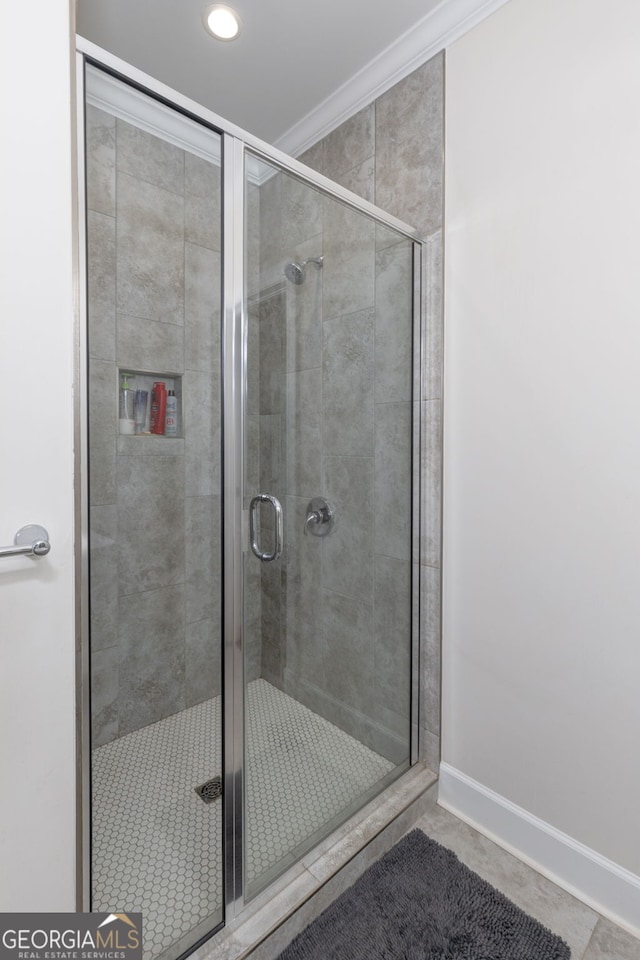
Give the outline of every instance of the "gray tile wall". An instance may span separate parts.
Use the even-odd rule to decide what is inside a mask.
[[[220,509],[220,179],[218,167],[90,106],[87,112],[87,168],[88,216],[91,652],[93,743],[99,745],[217,694],[220,688]],[[117,404],[119,369],[182,377],[182,437],[175,439],[148,437],[118,437]]]
[[[419,396],[421,429],[420,502],[421,552],[413,559],[406,551],[406,538],[399,526],[393,531],[384,526],[391,502],[410,497],[407,479],[400,466],[409,437],[410,366],[404,362],[407,348],[402,329],[394,322],[394,297],[404,288],[400,278],[410,268],[401,247],[390,245],[390,237],[376,237],[376,371],[375,420],[376,466],[375,501],[382,517],[375,527],[376,585],[375,631],[378,637],[388,635],[391,623],[397,624],[397,636],[408,610],[408,598],[402,594],[400,564],[418,564],[421,622],[420,655],[420,737],[422,757],[436,771],[439,763],[440,711],[441,473],[442,251],[444,88],[444,53],[436,56],[308,150],[300,160],[415,227],[426,241],[427,273],[423,295],[422,366]],[[396,680],[405,668],[406,649],[395,650],[390,664],[391,647],[377,641],[376,673],[388,699],[377,707],[379,720],[393,728],[398,703],[405,709]],[[340,267],[345,284],[353,271],[357,277],[357,290],[333,295],[347,298],[354,310],[367,307],[360,301],[369,264],[364,262],[362,244],[357,252],[350,251],[349,217],[344,218],[341,241],[346,259]],[[368,403],[366,388],[357,401],[360,405]],[[398,584],[389,597],[389,584]],[[366,434],[357,441],[364,446]]]
[[[410,333],[395,320],[409,308],[410,255],[394,233],[377,227],[290,177],[279,175],[249,189],[249,356],[246,491],[279,490],[285,510],[285,556],[272,568],[246,556],[246,679],[262,675],[395,760],[401,759],[408,720],[408,626],[410,619],[410,570],[418,568],[421,618],[420,717],[422,754],[434,769],[439,759],[441,410],[443,55],[439,55],[310,149],[301,160],[417,227],[428,243],[421,382],[412,410]],[[90,108],[88,169],[91,362],[92,643],[95,742],[102,742],[218,692],[219,685],[219,413],[219,316],[220,252],[219,178],[207,163]],[[163,449],[117,450],[117,366],[183,375],[185,437],[165,456]],[[409,467],[412,432],[421,422],[421,556],[410,554],[411,487]],[[335,501],[340,516],[334,534],[324,541],[302,535],[307,501],[318,493]],[[323,271],[308,267],[306,284],[296,288],[282,279],[286,259],[325,255]],[[169,489],[165,516],[159,524],[149,496]],[[139,243],[135,227],[153,223],[151,243]],[[142,643],[139,620],[148,623]],[[193,540],[198,528],[210,536]]]
[[[408,757],[412,547],[412,247],[401,236],[288,176],[277,173],[260,188],[260,202],[249,215],[249,232],[260,238],[253,248],[259,260],[258,283],[249,317],[251,343],[259,362],[250,362],[249,394],[258,397],[251,409],[258,433],[259,463],[256,467],[261,489],[281,497],[285,515],[285,550],[280,564],[262,565],[261,658],[262,676],[398,763]],[[336,527],[326,540],[303,535],[308,501],[320,494],[336,507]],[[283,278],[286,261],[324,256],[322,271],[308,264],[305,283],[297,287]],[[372,115],[347,127],[348,145],[365,150],[356,135],[373,137]],[[332,148],[341,162],[346,162],[347,146],[334,136]]]

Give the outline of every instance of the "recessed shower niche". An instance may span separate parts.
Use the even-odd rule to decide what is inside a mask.
[[[127,436],[162,438],[179,438],[183,437],[182,424],[182,376],[170,373],[152,373],[119,369],[118,374],[118,430],[120,437]],[[118,446],[120,452],[127,452],[126,441]]]
[[[417,703],[411,687],[417,640],[417,501],[413,481],[419,441],[419,320],[421,248],[411,228],[280,156],[190,104],[178,112],[135,87],[87,65],[86,158],[90,630],[86,645],[90,671],[91,856],[90,907],[144,912],[145,960],[177,957],[210,934],[409,767],[416,758]],[[150,433],[152,392],[161,383],[176,395],[177,436]],[[222,796],[204,804],[196,788],[209,782],[222,783]],[[250,537],[250,504],[262,504]],[[321,527],[325,503],[335,522]],[[145,418],[135,400],[146,392]]]

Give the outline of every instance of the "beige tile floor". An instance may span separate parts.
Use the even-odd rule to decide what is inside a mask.
[[[526,911],[566,941],[570,946],[572,960],[640,960],[640,940],[636,938],[573,897],[546,878],[454,816],[434,803],[415,825],[436,841],[454,851],[463,862]]]

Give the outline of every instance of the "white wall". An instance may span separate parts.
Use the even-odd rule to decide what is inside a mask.
[[[41,523],[49,530],[53,547],[50,556],[39,561],[0,559],[0,910],[74,910],[75,839],[74,772],[73,472],[72,400],[73,310],[71,221],[70,26],[69,0],[36,0],[4,5],[0,45],[0,84],[2,103],[0,284],[2,425],[2,465],[0,471],[0,545],[10,544],[17,529],[28,521]]]
[[[513,0],[451,47],[447,56],[444,634],[443,757],[448,764],[635,874],[640,874],[640,761],[640,55],[640,3],[629,0]]]

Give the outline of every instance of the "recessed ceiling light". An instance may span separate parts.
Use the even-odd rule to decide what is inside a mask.
[[[236,38],[240,32],[241,22],[237,13],[231,8],[223,4],[216,3],[206,8],[204,12],[204,23],[206,28],[216,39],[228,41]]]

